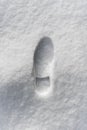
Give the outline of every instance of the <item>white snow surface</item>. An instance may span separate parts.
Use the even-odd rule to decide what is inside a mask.
[[[0,130],[87,130],[87,0],[0,0]],[[39,97],[35,92],[33,71],[34,55],[35,49],[39,42],[42,37],[48,37],[51,39],[54,46],[54,65],[51,72],[52,76],[53,90],[51,94],[48,98],[43,98]]]

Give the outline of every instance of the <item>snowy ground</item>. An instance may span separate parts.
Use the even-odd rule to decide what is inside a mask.
[[[87,130],[87,0],[34,0],[0,0],[0,130]],[[52,76],[53,88],[52,92],[48,98],[39,97],[35,92],[33,72],[34,55],[35,49],[39,42],[41,38],[45,37],[49,37],[52,41],[54,48],[54,65],[52,69]]]

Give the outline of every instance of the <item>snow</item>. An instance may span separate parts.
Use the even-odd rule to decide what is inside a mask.
[[[43,0],[45,1],[37,0],[0,0],[0,130],[55,130],[87,130],[87,1],[85,0]],[[49,37],[52,41],[54,48],[54,64],[50,72],[52,77],[51,82],[53,86],[53,90],[48,98],[39,97],[36,93],[35,89],[33,72],[34,56],[35,50],[40,40],[45,37]]]

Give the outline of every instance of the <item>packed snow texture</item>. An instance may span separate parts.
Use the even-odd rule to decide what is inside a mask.
[[[87,130],[87,0],[26,0],[0,0],[0,130]],[[35,91],[33,70],[34,56],[35,50],[40,40],[45,37],[49,37],[52,41],[54,48],[54,64],[50,71],[51,72],[53,88],[52,92],[48,98],[39,97]]]

